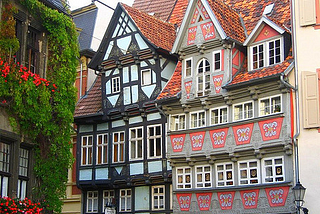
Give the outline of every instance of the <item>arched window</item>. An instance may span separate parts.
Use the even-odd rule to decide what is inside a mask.
[[[197,67],[197,95],[199,96],[203,96],[209,93],[210,85],[210,64],[208,60],[204,58],[200,60]]]

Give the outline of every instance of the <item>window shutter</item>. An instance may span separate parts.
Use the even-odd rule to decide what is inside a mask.
[[[304,128],[312,128],[319,127],[320,123],[319,106],[319,97],[318,80],[318,76],[316,72],[310,72],[304,71],[303,73],[302,71],[303,83],[303,114],[303,120]]]
[[[301,0],[300,3],[299,7],[300,9],[300,25],[303,26],[311,25],[316,24],[316,15],[315,4],[315,0]]]

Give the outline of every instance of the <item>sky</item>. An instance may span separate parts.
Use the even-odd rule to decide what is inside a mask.
[[[107,28],[109,22],[113,14],[113,10],[96,1],[95,0],[95,4],[98,8],[98,13],[92,43],[91,48],[95,51],[97,50],[99,46],[103,36]],[[93,0],[68,0],[71,10],[74,10],[91,4]],[[98,0],[103,3],[115,9],[119,1],[130,6],[132,6],[134,0],[122,0],[118,1],[114,0]]]

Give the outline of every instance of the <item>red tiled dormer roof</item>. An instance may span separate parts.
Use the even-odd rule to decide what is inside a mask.
[[[233,79],[226,87],[228,87],[238,85],[244,83],[248,83],[255,80],[261,79],[278,75],[284,72],[290,65],[293,61],[293,57],[292,56],[288,56],[285,61],[281,63],[255,70],[248,72],[246,68],[243,68]]]
[[[271,13],[266,16],[271,20],[277,20],[277,24],[281,27],[290,29],[291,24],[290,22],[291,18],[290,11],[290,0],[272,0],[274,1],[266,0],[225,0],[224,2],[232,8],[236,10],[241,16],[245,25],[248,34],[249,36],[256,25],[263,15],[265,7],[273,3],[274,3],[274,7]]]
[[[228,36],[233,39],[240,42],[244,42],[246,38],[245,31],[244,27],[241,21],[241,18],[238,13],[220,0],[208,0],[209,5],[210,5],[213,12],[227,36]]]
[[[152,43],[157,47],[170,51],[171,51],[174,42],[176,37],[175,28],[173,24],[170,24],[163,21],[145,13],[137,9],[131,7],[122,3],[121,2],[122,7],[126,10],[128,14],[132,19],[143,35]]]
[[[135,0],[132,6],[132,7],[149,14],[153,14],[156,17],[164,21],[168,21],[171,15],[173,9],[177,1],[180,1],[178,0]]]
[[[187,0],[177,0],[176,4],[173,10],[169,20],[170,23],[175,24],[178,26],[180,26],[184,17],[189,1]]]
[[[165,100],[176,97],[181,90],[181,77],[182,67],[182,63],[179,61],[173,74],[171,78],[162,91],[159,95],[157,99],[158,100],[164,101]]]
[[[83,116],[92,115],[102,112],[102,103],[101,80],[101,76],[97,76],[95,81],[92,87],[84,97],[82,97],[76,105],[75,111],[74,113],[74,117],[79,117]]]

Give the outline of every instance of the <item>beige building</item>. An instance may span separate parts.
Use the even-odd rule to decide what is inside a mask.
[[[305,202],[303,206],[309,209],[309,213],[320,213],[320,207],[318,203],[319,191],[320,163],[319,159],[320,153],[320,136],[319,97],[319,86],[320,64],[319,55],[320,57],[320,12],[319,1],[311,0],[300,1],[296,0],[293,2],[295,10],[293,14],[295,18],[295,30],[296,36],[294,41],[295,45],[296,61],[296,68],[298,80],[299,104],[299,112],[298,123],[296,127],[298,136],[299,160],[299,174],[301,184],[306,188],[306,192],[304,200]]]

